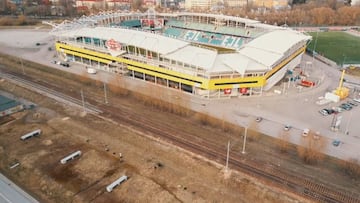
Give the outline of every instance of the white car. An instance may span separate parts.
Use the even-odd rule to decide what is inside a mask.
[[[284,127],[284,131],[289,131],[291,128],[291,126],[289,125],[285,125]]]
[[[360,103],[360,98],[354,98],[353,101]]]
[[[303,137],[307,137],[310,131],[307,127],[305,130],[304,128],[302,135]]]
[[[87,72],[90,74],[96,74],[97,73],[96,69],[92,68],[87,68]]]

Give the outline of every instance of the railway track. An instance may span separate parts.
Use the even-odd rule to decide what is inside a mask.
[[[226,162],[226,150],[221,146],[206,140],[194,139],[194,135],[181,131],[163,123],[160,124],[140,114],[137,114],[128,109],[115,108],[115,107],[104,105],[102,103],[91,100],[95,105],[85,104],[87,111],[109,118],[117,122],[133,126],[142,131],[146,132],[155,138],[159,138],[174,145],[204,157],[210,160],[223,164]],[[312,181],[308,178],[292,174],[273,165],[266,164],[242,159],[240,156],[231,154],[229,161],[229,165],[232,169],[240,171],[286,190],[315,201],[321,202],[332,203],[344,202],[349,203],[359,203],[360,199],[359,195],[339,191],[334,188]],[[62,102],[69,103],[78,107],[82,107],[82,101],[73,97],[67,95],[67,93],[60,93],[42,85],[35,81],[28,81],[32,78],[25,78],[21,75],[17,76],[8,72],[0,71],[0,76],[23,87],[28,88],[49,97]]]
[[[280,169],[277,166],[260,163],[253,161],[246,161],[236,155],[234,155],[229,157],[229,166],[233,169],[241,171],[255,177],[259,177],[266,181],[270,182],[281,188],[319,202],[334,203],[342,202],[351,203],[356,203],[360,202],[360,199],[352,194],[344,193],[332,188],[326,187],[325,185],[311,181],[305,177],[300,177]],[[221,147],[212,143],[206,142],[193,142],[194,135],[188,134],[177,130],[163,124],[160,127],[158,123],[146,119],[141,115],[117,110],[115,115],[112,116],[112,119],[129,124],[130,125],[137,126],[151,133],[155,136],[182,148],[222,164],[226,163],[226,151]]]
[[[0,71],[0,77],[1,77],[17,85],[30,90],[51,98],[57,101],[70,105],[80,108],[83,108],[86,112],[94,114],[98,114],[103,112],[100,109],[93,105],[87,102],[82,102],[82,100],[77,99],[68,95],[61,93],[38,83],[30,80],[31,79],[26,79],[17,75],[4,72],[5,71]]]

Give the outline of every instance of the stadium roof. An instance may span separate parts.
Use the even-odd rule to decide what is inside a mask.
[[[244,18],[233,16],[229,16],[221,14],[215,14],[199,13],[181,12],[179,13],[157,13],[157,15],[162,16],[168,16],[172,17],[181,16],[194,16],[207,17],[219,19],[224,20],[229,20],[243,23],[248,24],[260,23],[260,21]]]
[[[127,44],[139,47],[145,49],[160,53],[161,54],[167,54],[183,47],[187,46],[189,43],[184,41],[178,40],[160,35],[148,32],[126,29],[121,28],[99,27],[93,28],[81,28],[77,30],[71,30],[67,32],[62,33],[61,36],[66,37],[86,37],[104,39],[113,39],[118,42],[122,44]]]
[[[278,60],[282,58],[285,53],[292,47],[300,42],[310,40],[312,36],[308,36],[292,30],[276,30],[267,33],[253,40],[244,46],[239,52],[240,53],[268,67],[272,67]]]
[[[6,110],[17,106],[21,104],[20,103],[14,100],[8,98],[4,96],[0,95],[0,112],[4,111]]]

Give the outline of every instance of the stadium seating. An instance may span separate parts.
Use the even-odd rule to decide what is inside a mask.
[[[170,27],[166,29],[164,33],[166,36],[174,37],[179,38],[182,36],[183,30],[176,28]]]
[[[223,46],[227,47],[231,47],[235,40],[234,37],[230,36],[225,36],[223,41],[222,44]]]
[[[141,21],[139,20],[129,20],[125,21],[122,21],[120,24],[120,26],[125,27],[141,27]]]
[[[183,39],[190,41],[192,41],[198,32],[196,31],[188,30],[184,35]]]
[[[172,21],[168,21],[167,25],[168,27],[164,31],[164,35],[166,36],[178,38],[188,41],[191,41],[199,43],[225,47],[233,49],[239,49],[245,42],[245,38],[240,36],[249,37],[253,37],[250,35],[256,34],[261,32],[255,32],[255,29],[247,29],[239,27],[238,28],[232,27],[227,27],[217,26],[210,24],[188,22]]]

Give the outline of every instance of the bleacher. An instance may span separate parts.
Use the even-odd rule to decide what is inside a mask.
[[[176,28],[170,27],[166,29],[165,28],[164,35],[166,36],[178,38],[181,38],[183,31],[184,30]]]
[[[186,28],[185,23],[186,22],[179,21],[175,21],[171,20],[167,22],[166,25],[169,26],[173,27]]]
[[[119,25],[122,27],[141,27],[141,21],[139,20],[128,20],[126,21],[122,21]]]
[[[217,46],[229,48],[234,49],[238,49],[246,42],[246,38],[251,38],[255,35],[258,35],[262,33],[261,31],[250,28],[251,29],[246,29],[241,27],[237,27],[216,26],[212,24],[199,23],[195,22],[169,21],[166,23],[167,27],[164,31],[164,35],[181,39],[188,41]]]
[[[192,41],[197,33],[197,31],[189,30],[185,32],[183,39],[187,40],[188,41]]]

